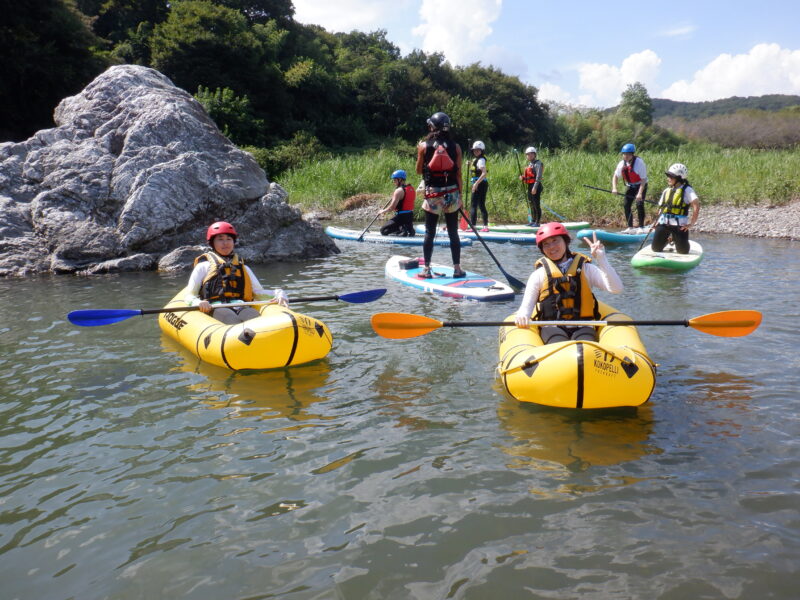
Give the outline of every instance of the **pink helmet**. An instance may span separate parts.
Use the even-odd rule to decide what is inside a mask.
[[[228,234],[236,238],[238,235],[234,227],[229,223],[224,221],[220,221],[212,224],[207,231],[207,241],[210,243],[213,237],[220,234]]]
[[[566,228],[562,223],[556,222],[551,222],[540,226],[536,234],[536,244],[541,248],[542,242],[549,238],[557,236],[561,236],[565,237],[565,242],[570,243],[571,239]]]

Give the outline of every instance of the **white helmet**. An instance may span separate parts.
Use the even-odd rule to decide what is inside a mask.
[[[531,146],[529,147],[527,147],[525,151],[525,154],[532,153],[537,153],[537,149],[535,147]]]
[[[481,141],[475,141],[472,145],[472,150],[478,149],[483,151],[484,149],[485,151],[485,144]]]
[[[686,166],[680,163],[675,163],[669,167],[669,169],[664,173],[667,175],[672,175],[685,180],[688,176],[688,170]]]

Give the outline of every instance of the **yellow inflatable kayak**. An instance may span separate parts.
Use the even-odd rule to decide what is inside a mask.
[[[205,362],[234,370],[269,369],[301,364],[324,358],[332,347],[332,336],[327,326],[319,320],[273,304],[253,307],[260,311],[261,316],[236,325],[227,325],[200,311],[160,313],[158,320],[161,330]],[[169,308],[187,306],[183,299],[186,292],[182,289],[165,307]]]
[[[586,409],[639,406],[648,400],[655,386],[656,366],[649,357],[634,326],[598,326],[598,341],[569,341],[543,345],[538,326],[523,330],[513,325],[514,315],[506,319],[512,325],[500,328],[499,341],[500,362],[498,368],[499,375],[507,392],[519,401],[558,407]],[[632,320],[600,301],[600,320]]]

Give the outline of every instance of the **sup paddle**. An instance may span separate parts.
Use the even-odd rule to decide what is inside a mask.
[[[462,217],[466,220],[476,237],[481,243],[495,263],[506,279],[511,287],[518,292],[524,290],[525,284],[508,273],[504,269],[495,256],[488,247],[486,243],[478,233],[475,227],[466,216],[462,205],[459,209]]]
[[[196,311],[200,310],[198,306],[179,307],[154,309],[92,309],[71,311],[67,316],[68,320],[75,325],[82,326],[99,326],[119,322],[135,316],[164,313]],[[385,295],[386,289],[382,288],[347,294],[296,298],[290,299],[289,303],[311,302],[333,300],[340,300],[345,302],[358,304],[372,302]],[[232,303],[213,305],[213,308],[218,308],[248,306],[258,306],[273,303],[269,301],[257,301],[255,302]]]
[[[374,223],[377,219],[380,213],[375,215],[375,216],[366,227],[359,235],[356,241],[361,241],[363,237]],[[384,207],[384,211],[391,204],[392,200],[391,197],[388,203]]]
[[[708,334],[723,337],[741,337],[751,334],[761,323],[762,315],[758,310],[730,310],[705,315],[686,320],[636,320],[630,321],[616,320],[568,321],[532,321],[529,326],[680,326],[689,327]],[[487,322],[445,322],[421,315],[405,313],[375,313],[371,318],[372,329],[380,336],[391,339],[404,339],[422,336],[440,328],[451,327],[516,327],[513,321]]]
[[[611,194],[622,196],[624,197],[625,195],[624,193],[616,192],[606,189],[588,185],[584,184],[583,183],[583,187],[605,192]],[[645,199],[644,202],[651,204],[656,205],[659,204],[655,201]]]

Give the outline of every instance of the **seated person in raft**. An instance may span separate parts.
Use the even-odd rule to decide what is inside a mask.
[[[583,254],[571,252],[569,248],[570,237],[563,223],[553,222],[541,225],[536,235],[537,245],[544,256],[537,261],[527,283],[522,303],[514,318],[517,327],[526,328],[537,323],[529,319],[536,308],[537,319],[542,321],[565,320],[564,326],[542,326],[540,332],[542,341],[546,344],[570,340],[581,340],[596,341],[596,330],[593,326],[569,327],[568,320],[597,320],[599,316],[597,301],[591,288],[599,288],[614,294],[623,291],[623,283],[607,259],[603,245],[594,235],[592,240],[583,238],[590,246],[591,258]]]
[[[211,315],[218,320],[226,324],[237,324],[259,316],[260,312],[251,306],[245,305],[240,306],[215,308],[214,304],[242,303],[257,300],[267,300],[283,306],[288,306],[288,296],[280,287],[272,291],[264,289],[250,268],[246,266],[234,251],[237,236],[237,232],[230,223],[221,221],[212,224],[207,231],[207,240],[211,250],[196,258],[184,301],[191,306],[199,306],[200,311]]]

